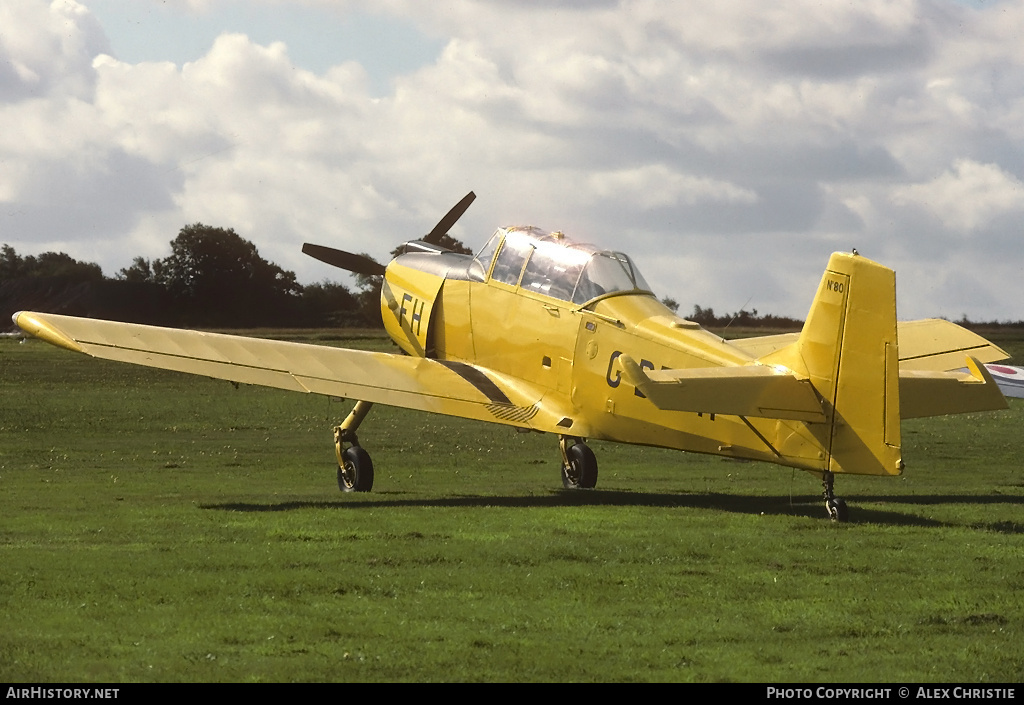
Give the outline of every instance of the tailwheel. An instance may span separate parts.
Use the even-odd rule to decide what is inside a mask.
[[[827,471],[823,473],[822,481],[823,487],[823,497],[825,501],[826,509],[830,519],[834,522],[846,522],[848,519],[848,509],[845,500],[836,497],[834,493],[834,474]]]
[[[826,506],[830,519],[834,522],[844,522],[848,520],[848,511],[846,503],[842,498],[834,498],[826,501]]]
[[[596,457],[593,452],[581,439],[564,436],[560,438],[560,448],[563,460],[561,471],[563,486],[567,489],[590,489],[596,486],[598,475],[598,467]]]
[[[341,452],[342,464],[338,466],[337,476],[339,489],[344,492],[369,492],[372,488],[374,477],[373,463],[368,453],[362,448],[358,446],[352,446]]]

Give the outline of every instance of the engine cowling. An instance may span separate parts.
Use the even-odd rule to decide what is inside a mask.
[[[433,310],[444,280],[444,275],[426,271],[416,265],[419,258],[431,258],[437,255],[406,254],[396,258],[386,269],[381,294],[381,311],[385,328],[392,339],[408,354],[419,357],[428,357],[432,355],[431,327]]]

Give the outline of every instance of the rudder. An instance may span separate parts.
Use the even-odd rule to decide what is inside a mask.
[[[827,418],[826,423],[809,425],[823,448],[822,469],[837,473],[896,475],[902,472],[900,428],[898,345],[896,327],[895,275],[892,270],[854,253],[834,253],[830,259],[798,341],[792,345],[766,357],[760,362],[785,365],[799,374],[806,374],[822,399]]]

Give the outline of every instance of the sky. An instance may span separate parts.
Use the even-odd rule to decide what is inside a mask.
[[[658,295],[677,299],[684,315],[699,306],[804,317],[831,252],[852,249],[897,271],[899,318],[1024,320],[1024,0],[864,0],[856,3],[652,0],[511,0],[422,2],[418,0],[0,0],[0,240],[25,255],[57,250],[100,265],[110,277],[139,257],[164,258],[181,226],[197,222],[233,229],[304,284],[349,276],[301,254],[303,241],[369,254],[384,262],[396,244],[422,236],[470,189],[478,198],[451,233],[476,250],[498,226],[534,225],[631,255]]]

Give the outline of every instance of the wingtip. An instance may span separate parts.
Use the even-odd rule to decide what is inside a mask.
[[[20,311],[13,314],[12,319],[16,325],[24,331],[53,345],[77,352],[85,351],[72,339],[50,322],[45,320],[42,314],[24,311]]]
[[[992,409],[1005,409],[1009,406],[1003,389],[994,378],[986,366],[977,358],[971,355],[966,355],[966,362],[969,372],[978,382],[982,383],[992,390],[991,398],[993,403]]]
[[[639,365],[627,354],[620,354],[617,358],[623,374],[627,381],[647,396],[648,386],[650,383],[650,379]]]

